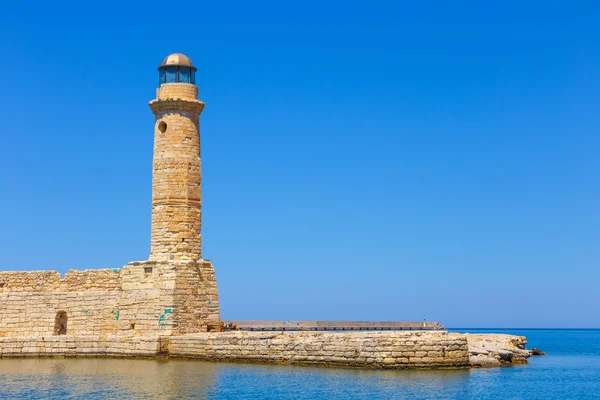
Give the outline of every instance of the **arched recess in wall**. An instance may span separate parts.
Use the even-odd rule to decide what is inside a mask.
[[[66,312],[64,311],[58,311],[55,318],[54,335],[66,335],[67,333],[67,329],[68,317]]]

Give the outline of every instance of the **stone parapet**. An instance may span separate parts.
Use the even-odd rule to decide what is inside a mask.
[[[0,271],[0,293],[13,292],[74,292],[91,291],[120,290],[121,284],[121,277],[122,269],[113,269],[89,270],[69,270],[65,275],[63,279],[58,271]]]
[[[196,85],[187,83],[177,83],[169,82],[171,83],[162,84],[156,91],[156,99],[162,100],[172,98],[198,99],[198,88]]]

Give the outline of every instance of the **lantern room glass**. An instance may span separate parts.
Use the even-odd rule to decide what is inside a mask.
[[[174,66],[176,67],[166,67],[166,83],[173,83],[178,82],[178,67]]]
[[[179,67],[179,82],[186,83],[190,83],[190,68],[188,67]]]
[[[165,83],[188,83],[195,84],[195,69],[190,67],[182,66],[170,66],[166,67],[159,68],[159,86]]]

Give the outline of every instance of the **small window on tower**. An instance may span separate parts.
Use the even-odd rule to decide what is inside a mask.
[[[158,128],[161,133],[165,133],[167,129],[167,125],[166,122],[162,121],[160,121],[158,125]]]
[[[151,267],[144,267],[144,273],[147,275],[151,275],[153,270],[153,268]]]

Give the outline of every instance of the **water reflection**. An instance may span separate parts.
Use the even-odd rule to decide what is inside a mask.
[[[341,398],[369,396],[373,398],[392,398],[404,393],[409,396],[433,392],[443,395],[444,391],[451,396],[456,389],[469,381],[469,371],[463,370],[431,371],[383,371],[262,365],[251,365],[178,361],[99,359],[1,359],[0,364],[0,395],[15,398],[133,398],[239,398],[242,394],[244,398]]]
[[[600,357],[575,354],[571,356],[548,357],[533,359],[532,364],[498,369],[422,371],[393,371],[215,363],[169,360],[71,359],[0,359],[0,398],[99,399],[185,399],[189,398],[210,399],[478,399],[526,399],[569,398],[584,399],[593,398],[600,383]]]
[[[207,398],[219,369],[218,364],[175,361],[102,359],[1,359],[0,364],[0,394],[7,397],[64,398],[179,398],[195,396],[202,398]]]

